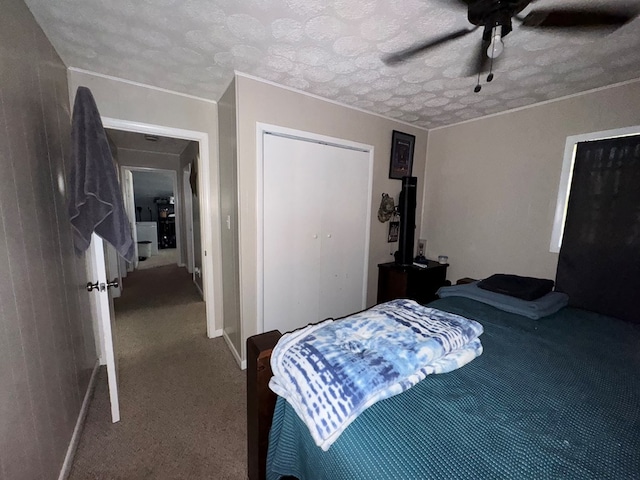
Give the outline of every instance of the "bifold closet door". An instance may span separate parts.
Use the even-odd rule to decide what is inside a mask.
[[[263,155],[263,311],[264,331],[275,329],[286,332],[331,316],[335,318],[363,309],[366,263],[365,253],[368,240],[367,226],[369,186],[369,153],[265,133]]]
[[[321,242],[320,232],[323,204],[317,200],[322,196],[323,162],[311,156],[318,152],[310,152],[308,142],[267,134],[264,137],[263,189],[264,227],[264,278],[264,331],[278,329],[283,333],[317,320],[319,308],[319,277],[316,273],[320,268]]]
[[[334,147],[328,147],[331,152],[324,165],[328,167],[326,190],[328,195],[324,201],[327,208],[323,209],[320,276],[320,305],[319,318],[336,318],[356,312],[364,308],[364,295],[366,263],[366,246],[369,240],[367,226],[369,199],[369,153]]]

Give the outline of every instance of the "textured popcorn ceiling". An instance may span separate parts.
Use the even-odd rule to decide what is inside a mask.
[[[472,93],[476,78],[463,75],[482,33],[480,29],[400,65],[388,67],[381,62],[381,56],[467,26],[466,10],[453,0],[25,0],[66,65],[218,101],[234,70],[425,128],[433,128],[640,77],[640,18],[609,35],[563,32],[535,31],[514,25],[514,30],[505,40],[505,51],[495,71],[494,82],[484,85],[481,94]],[[621,5],[622,1],[537,0],[535,7]]]

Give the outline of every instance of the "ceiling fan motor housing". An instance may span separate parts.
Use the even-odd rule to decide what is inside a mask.
[[[505,47],[502,39],[512,31],[512,20],[516,18],[519,28],[555,29],[560,28],[606,30],[620,27],[640,15],[640,9],[620,5],[609,8],[599,6],[565,7],[561,5],[545,9],[534,9],[523,15],[528,6],[538,0],[456,0],[466,5],[468,22],[475,28],[463,28],[412,46],[383,58],[384,64],[391,65],[408,60],[417,54],[421,54],[435,47],[468,35],[482,27],[483,31],[481,40],[476,51],[475,59],[468,70],[467,76],[478,76],[478,81],[474,91],[478,92],[482,89],[479,83],[480,75],[488,70],[487,82],[492,82],[494,61],[500,56]]]
[[[512,17],[524,9],[531,2],[528,0],[479,0],[469,3],[468,12],[468,19],[471,24],[484,27],[483,40],[490,42],[493,28],[497,26],[502,26],[501,36],[504,37],[512,31]]]

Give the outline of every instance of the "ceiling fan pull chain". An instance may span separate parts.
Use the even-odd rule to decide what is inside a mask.
[[[490,72],[487,77],[487,82],[491,82],[493,80],[494,76],[493,71],[492,73],[493,63],[493,57],[491,57],[490,62]]]
[[[481,72],[479,70],[477,77],[477,83],[474,89],[475,94],[480,92],[482,88],[480,84],[480,74]]]

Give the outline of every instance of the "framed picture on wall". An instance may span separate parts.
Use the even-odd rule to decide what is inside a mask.
[[[415,136],[409,134],[394,130],[392,136],[392,140],[389,179],[400,179],[404,176],[411,176],[415,142]]]
[[[400,222],[398,221],[390,221],[389,224],[388,243],[398,242],[399,232]]]

